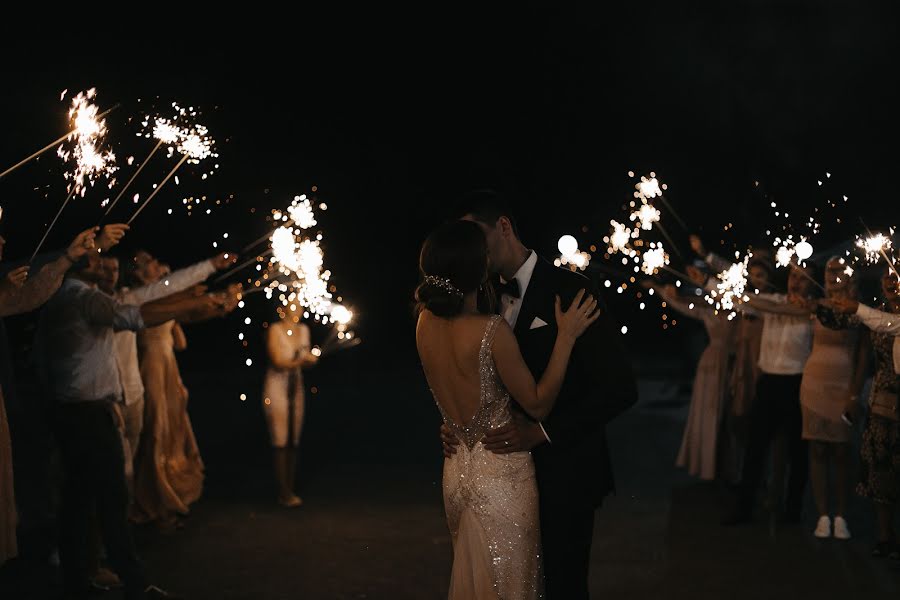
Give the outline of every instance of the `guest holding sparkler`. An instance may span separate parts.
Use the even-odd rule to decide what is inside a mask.
[[[846,519],[849,484],[851,427],[841,418],[845,412],[853,412],[864,382],[868,358],[867,347],[856,318],[835,313],[822,305],[817,311],[818,319],[813,326],[813,347],[804,369],[800,392],[800,399],[803,421],[803,439],[808,441],[810,446],[810,476],[813,494],[819,515],[814,534],[818,539],[832,537],[832,522],[828,508],[827,474],[829,461],[834,468],[835,516],[833,523],[833,536],[844,541],[851,536]],[[825,300],[855,300],[857,293],[855,280],[845,273],[844,260],[833,256],[825,266]]]
[[[864,324],[873,329],[871,338],[875,357],[875,371],[869,403],[870,410],[862,438],[861,451],[861,476],[856,493],[873,501],[877,518],[877,543],[873,550],[873,556],[880,557],[888,556],[899,561],[900,556],[894,524],[897,505],[900,500],[900,410],[898,406],[898,393],[900,389],[900,356],[896,351],[896,334],[900,332],[900,287],[896,273],[889,267],[881,281],[884,304],[881,312],[862,305],[856,299],[836,298],[829,303],[835,310],[847,314],[856,314]]]
[[[305,395],[302,371],[316,365],[319,359],[311,352],[310,328],[300,321],[297,311],[292,311],[293,306],[287,307],[278,306],[279,321],[269,324],[266,333],[269,364],[265,376],[263,390],[263,406],[272,442],[274,471],[278,489],[278,503],[287,508],[299,507],[303,502],[294,492],[297,452],[304,415]]]
[[[808,451],[802,437],[802,419],[799,400],[802,374],[812,346],[812,329],[811,316],[812,306],[811,267],[802,267],[794,265],[789,275],[787,295],[775,294],[759,294],[750,298],[749,305],[762,313],[763,327],[759,365],[761,373],[758,383],[756,399],[751,410],[749,439],[738,493],[737,506],[733,514],[726,518],[725,524],[734,525],[750,522],[752,515],[755,495],[762,477],[768,448],[773,445],[773,465],[772,506],[776,512],[783,491],[785,470],[790,462],[790,474],[783,515],[786,522],[799,522],[803,495],[808,474]]]
[[[140,374],[145,394],[144,422],[134,466],[134,518],[139,522],[156,522],[163,531],[171,531],[179,524],[178,515],[187,515],[189,505],[199,499],[202,492],[204,468],[187,411],[188,393],[182,382],[174,352],[186,349],[186,339],[181,328],[175,320],[168,320],[157,326],[141,330],[137,337],[140,359]],[[161,281],[170,269],[145,251],[138,251],[128,264],[126,282],[133,286],[147,286]],[[235,295],[230,292],[217,300],[222,304],[221,309],[187,316],[180,310],[181,320],[198,320],[233,310],[234,305],[223,306]],[[195,293],[187,291],[142,306],[177,307]],[[224,254],[216,268],[227,264]]]
[[[28,278],[29,266],[20,267],[9,270],[0,281],[0,317],[28,312],[42,305],[56,292],[69,268],[94,247],[96,227],[80,233],[65,252],[42,267],[35,276]],[[17,519],[14,490],[12,452],[9,424],[5,408],[4,392],[11,393],[12,382],[7,343],[5,331],[0,320],[0,340],[3,363],[0,367],[2,374],[0,381],[0,567],[7,560],[17,555],[16,525]],[[5,239],[0,235],[0,260],[2,260]]]
[[[202,282],[217,270],[222,270],[236,261],[236,254],[222,253],[212,258],[174,272],[154,282],[131,288],[125,286],[119,287],[120,267],[118,256],[108,254],[101,256],[102,276],[98,284],[99,288],[125,305],[140,306],[175,294]],[[144,389],[140,374],[136,334],[132,331],[125,330],[115,333],[117,363],[124,390],[124,404],[123,413],[126,465],[129,481],[132,476],[132,463],[136,454],[144,419]]]
[[[88,593],[90,550],[87,544],[91,513],[95,508],[110,562],[125,585],[126,598],[163,598],[171,596],[153,586],[148,586],[131,538],[127,520],[128,494],[125,480],[124,457],[118,423],[120,417],[117,406],[123,395],[115,360],[114,331],[122,329],[136,330],[180,316],[179,312],[165,307],[123,305],[94,287],[101,276],[99,254],[91,252],[73,268],[59,290],[47,303],[40,318],[35,344],[40,378],[55,403],[54,425],[63,463],[64,476],[61,517],[60,557],[66,594],[80,598]],[[122,237],[125,226],[107,226]]]
[[[747,442],[748,425],[747,421],[756,392],[756,385],[760,375],[759,359],[762,336],[763,322],[758,313],[749,307],[743,307],[739,313],[734,344],[734,361],[730,377],[731,411],[732,424],[730,428],[735,439],[736,453],[742,455]],[[757,292],[772,292],[772,280],[774,276],[774,264],[767,251],[754,248],[747,266],[748,278],[751,289]],[[730,267],[730,263],[723,258],[707,251],[699,236],[691,235],[690,242],[692,249],[717,271],[723,271]]]
[[[709,344],[702,353],[695,375],[689,412],[676,465],[687,469],[690,474],[705,480],[713,480],[719,475],[728,476],[723,470],[727,462],[720,459],[723,446],[720,434],[725,409],[727,405],[729,361],[734,342],[735,328],[733,322],[716,314],[704,303],[698,302],[696,307],[689,300],[679,297],[675,285],[659,286],[648,280],[644,280],[644,287],[655,290],[668,305],[685,316],[702,322],[709,337]],[[708,269],[702,264],[686,266],[688,276],[700,288],[704,288],[709,278]]]

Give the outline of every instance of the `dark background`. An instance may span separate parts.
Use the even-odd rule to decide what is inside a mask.
[[[362,346],[327,359],[306,377],[312,390],[301,456],[300,484],[309,512],[292,525],[313,547],[284,540],[282,561],[294,550],[311,553],[304,565],[312,579],[333,567],[338,581],[347,575],[338,554],[369,549],[402,517],[361,508],[372,496],[399,513],[409,509],[399,498],[421,499],[436,535],[444,535],[439,508],[439,456],[434,432],[438,421],[414,353],[412,306],[419,246],[432,227],[449,217],[455,198],[472,187],[493,186],[514,199],[525,243],[552,258],[560,234],[575,233],[583,249],[602,240],[611,218],[622,220],[635,183],[626,173],[657,173],[679,215],[714,248],[762,243],[777,222],[769,205],[774,198],[798,226],[827,201],[849,196],[849,203],[825,214],[814,246],[821,252],[862,232],[860,216],[874,229],[896,222],[898,20],[890,2],[680,2],[582,8],[524,3],[490,12],[484,6],[432,5],[429,11],[338,6],[332,15],[313,14],[304,7],[266,14],[246,8],[196,14],[156,6],[46,31],[42,21],[9,20],[3,40],[0,169],[12,164],[67,130],[61,92],[97,87],[99,105],[123,104],[107,121],[124,183],[133,171],[124,158],[143,159],[154,143],[134,136],[145,107],[175,102],[198,108],[217,143],[219,170],[204,182],[188,167],[142,212],[121,250],[145,247],[177,268],[212,255],[226,231],[235,250],[269,230],[265,215],[313,188],[330,209],[319,217],[332,280],[357,315]],[[189,350],[178,357],[191,397],[191,415],[207,468],[206,495],[188,537],[203,549],[171,553],[171,542],[146,535],[142,545],[160,571],[189,589],[194,573],[177,570],[202,554],[212,562],[244,526],[254,536],[253,514],[271,503],[266,434],[259,399],[264,360],[259,332],[272,311],[258,294],[228,319],[188,327]],[[618,320],[630,327],[624,342],[641,377],[681,384],[682,404],[692,371],[701,327],[685,321],[663,333],[660,307],[651,301],[642,313],[632,293],[606,296]],[[66,195],[60,160],[50,153],[0,181],[1,233],[7,239],[6,258],[28,257]],[[671,451],[625,444],[656,437],[658,432],[638,417],[613,442],[617,461],[641,455],[640,467],[618,465],[626,502],[652,481],[666,488],[681,424],[671,426]],[[62,247],[77,231],[98,222],[106,192],[97,187],[67,207],[46,248]],[[10,408],[16,462],[26,463],[45,450],[29,428],[38,420],[29,405]],[[416,525],[407,528],[411,540],[378,550],[414,573],[429,539]],[[174,163],[156,157],[130,190],[146,195]],[[24,359],[32,317],[7,319],[17,359]],[[16,488],[21,499],[42,494],[34,469],[16,464]],[[687,234],[664,209],[663,222],[686,254]],[[328,546],[334,521],[348,523],[347,546]],[[209,200],[189,217],[180,198],[205,194]],[[354,576],[369,585],[383,569],[353,568]],[[618,266],[595,255],[591,277]],[[248,569],[247,581],[270,581],[261,565]],[[442,574],[449,560],[444,545],[432,562]],[[627,520],[617,540],[641,540]],[[290,525],[278,519],[264,539],[273,540]],[[211,534],[208,521],[221,510],[220,539]],[[251,555],[276,565],[272,552],[253,548]],[[636,522],[652,521],[660,511],[653,505]],[[114,212],[124,221],[130,214],[124,199]],[[32,537],[22,534],[23,556],[29,556]],[[370,511],[374,522],[350,526]],[[770,550],[748,545],[756,559]],[[248,334],[248,348],[240,346],[238,331]],[[703,557],[680,549],[672,556]]]
[[[426,13],[399,10],[333,15],[218,15],[199,20],[186,16],[150,23],[95,27],[43,44],[32,38],[10,43],[2,106],[4,133],[0,164],[11,164],[65,131],[65,107],[58,94],[97,86],[99,105],[123,104],[109,119],[109,138],[119,158],[121,185],[133,171],[124,158],[147,156],[153,142],[136,137],[140,117],[153,105],[164,115],[168,102],[197,107],[217,142],[219,170],[204,182],[189,165],[179,172],[180,185],[169,184],[136,222],[122,249],[145,247],[178,268],[213,253],[227,231],[231,249],[240,248],[269,229],[264,216],[314,187],[330,209],[319,218],[325,237],[326,263],[340,292],[356,312],[363,345],[340,359],[383,368],[414,362],[411,311],[418,249],[429,229],[450,216],[455,197],[476,186],[498,187],[515,201],[525,242],[551,258],[561,233],[576,233],[583,249],[602,240],[610,218],[623,219],[634,181],[626,174],[655,172],[669,187],[667,197],[691,230],[701,232],[710,246],[728,249],[761,242],[776,222],[769,201],[790,210],[796,227],[828,201],[848,195],[850,202],[818,217],[824,228],[814,243],[818,251],[862,232],[859,215],[872,227],[890,225],[896,214],[892,180],[897,160],[896,20],[889,4],[860,2],[711,2],[586,9],[527,4],[505,14],[489,14],[484,8]],[[50,153],[0,181],[7,257],[28,256],[66,194],[59,159]],[[227,322],[192,327],[195,351],[184,356],[185,364],[243,369],[246,356],[261,361],[260,344],[250,334],[271,313],[259,295]],[[680,343],[679,334],[661,336],[658,306],[639,314],[632,293],[606,298],[634,334],[627,339],[639,359],[650,345]],[[60,247],[77,230],[98,221],[107,191],[97,187],[70,204],[46,245]],[[174,163],[157,156],[129,191],[146,195]],[[664,209],[664,222],[682,252],[687,253],[686,232]],[[179,201],[187,195],[207,195],[207,201],[190,217]],[[595,255],[593,277],[618,264]],[[113,213],[125,221],[130,213],[126,197]],[[237,331],[249,334],[248,349],[239,347]],[[256,320],[250,328],[241,327],[247,314]]]

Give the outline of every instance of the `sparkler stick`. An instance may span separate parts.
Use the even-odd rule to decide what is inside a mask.
[[[76,126],[72,133],[68,134],[67,139],[73,139],[74,147],[70,150],[64,150],[63,146],[58,147],[57,154],[66,162],[73,160],[73,171],[65,174],[66,179],[71,180],[67,197],[44,234],[32,256],[32,261],[37,254],[72,197],[80,193],[83,197],[85,190],[85,184],[93,185],[96,177],[102,175],[109,178],[117,168],[114,163],[115,157],[111,151],[102,151],[100,147],[107,131],[105,121],[97,116],[97,106],[91,102],[96,95],[96,90],[92,88],[86,92],[81,92],[72,99],[72,105],[69,111],[69,118]]]
[[[78,131],[77,126],[59,138],[11,167],[0,173],[0,179],[22,166],[31,160],[52,149]],[[121,106],[118,102],[96,118],[100,119]]]
[[[794,265],[795,270],[798,272],[811,282],[820,290],[821,290],[824,294],[825,290],[824,286],[819,283],[813,278],[807,274],[805,270],[797,265]]]
[[[272,230],[268,232],[256,240],[244,247],[240,252],[241,254],[245,254],[251,249],[263,242],[269,240],[274,232],[276,230],[281,227],[290,227],[294,222],[291,218],[288,221],[280,223]]]
[[[119,200],[131,184],[137,177],[165,141],[160,140],[147,157],[121,190],[115,199],[112,201],[104,214],[104,217],[108,215]]]
[[[260,254],[256,255],[231,269],[213,280],[214,284],[225,279],[231,275],[239,271],[262,258],[269,256],[274,252],[270,249]]]
[[[359,345],[363,341],[358,337],[354,337],[349,340],[341,340],[340,343],[334,344],[320,348],[319,358],[333,354],[340,349],[348,349]]]
[[[180,167],[184,162],[189,161],[194,164],[199,164],[202,159],[219,156],[213,151],[214,141],[208,134],[208,130],[204,126],[196,124],[189,129],[179,129],[164,119],[158,119],[154,128],[154,136],[166,143],[177,143],[177,150],[183,155],[181,159],[138,209],[127,223],[131,224]]]
[[[683,254],[680,251],[677,246],[672,239],[660,222],[656,222],[656,227],[660,230],[661,234],[665,237],[670,246],[675,252],[682,261],[684,260]]]
[[[47,229],[32,255],[29,262],[33,261],[43,245],[53,227],[62,213],[68,203],[75,194],[77,187],[73,185],[72,189]]]
[[[678,214],[672,207],[666,199],[664,195],[660,195],[659,197],[668,210],[676,220],[679,224],[685,231],[689,231],[685,223]]]
[[[152,199],[163,187],[174,174],[182,164],[190,158],[190,154],[185,154],[181,159],[157,187],[148,197],[129,220],[127,223],[130,225],[148,204]]]
[[[666,271],[680,279],[696,287],[698,285],[693,281],[692,281],[688,275],[673,268],[668,265],[663,265],[659,267]]]
[[[259,287],[254,287],[249,290],[245,292],[241,292],[241,294],[242,298],[252,294],[257,293],[263,292],[267,289],[266,286],[257,286]]]

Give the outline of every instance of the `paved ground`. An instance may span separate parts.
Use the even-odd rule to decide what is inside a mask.
[[[193,599],[437,599],[445,596],[452,551],[442,512],[439,483],[440,463],[436,438],[437,415],[416,372],[370,374],[351,369],[320,376],[322,390],[311,399],[301,472],[302,509],[280,510],[272,501],[266,440],[258,405],[234,398],[241,390],[221,384],[217,376],[186,375],[192,394],[192,415],[208,469],[207,492],[180,533],[165,536],[148,527],[135,530],[139,547],[156,581]],[[734,530],[718,526],[725,504],[725,492],[715,485],[695,483],[672,468],[685,412],[685,390],[645,378],[640,405],[611,428],[620,492],[597,515],[591,584],[596,598],[693,598],[819,598],[895,598],[900,592],[900,569],[868,557],[872,526],[867,505],[855,501],[850,523],[856,536],[850,543],[818,542],[811,537],[811,516],[802,527],[771,531],[764,519],[752,527]],[[32,551],[0,570],[0,598],[55,598],[58,594],[57,574]]]

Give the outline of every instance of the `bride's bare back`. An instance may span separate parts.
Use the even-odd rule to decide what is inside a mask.
[[[416,336],[418,350],[428,383],[442,409],[454,421],[463,426],[468,424],[480,406],[481,388],[479,368],[479,353],[483,337],[490,318],[485,315],[465,315],[450,319],[436,317],[427,310],[422,312],[418,320]]]

